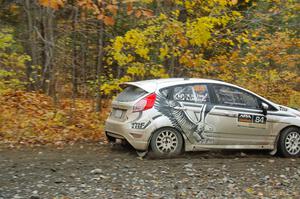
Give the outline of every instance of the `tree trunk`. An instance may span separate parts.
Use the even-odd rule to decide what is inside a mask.
[[[38,65],[37,58],[37,44],[36,35],[34,30],[35,10],[33,7],[31,0],[25,0],[24,3],[24,8],[27,18],[27,23],[28,37],[27,35],[28,40],[27,44],[29,53],[28,53],[31,57],[31,63],[26,65],[26,69],[27,81],[29,82],[28,87],[29,90],[34,90],[36,89],[38,84],[37,71],[33,71],[36,70],[31,66],[36,66]]]
[[[41,8],[42,21],[41,24],[41,31],[40,36],[43,42],[43,47],[42,60],[43,64],[42,71],[42,87],[45,93],[46,93],[53,96],[56,92],[55,93],[54,79],[54,75],[53,62],[54,54],[53,56],[54,50],[54,30],[53,32],[54,26],[54,11],[50,8]]]
[[[72,97],[75,98],[77,97],[78,93],[78,72],[77,67],[78,63],[77,59],[78,53],[76,48],[77,46],[76,44],[77,40],[76,36],[77,32],[76,28],[78,17],[78,10],[76,6],[75,5],[74,1],[72,1],[73,6],[73,10],[72,27],[72,36],[73,46],[72,50],[73,54],[72,59]]]
[[[96,75],[96,110],[94,111],[98,112],[101,111],[101,93],[100,89],[101,83],[101,76],[103,72],[103,62],[102,64],[103,58],[103,45],[104,29],[104,25],[102,21],[98,21],[98,27],[99,25],[98,32],[98,43],[97,47],[98,53],[97,58]]]

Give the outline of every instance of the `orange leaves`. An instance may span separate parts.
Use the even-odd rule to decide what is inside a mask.
[[[119,8],[117,5],[113,4],[104,5],[104,3],[100,2],[98,4],[91,0],[81,0],[76,4],[80,7],[86,9],[91,10],[96,17],[98,19],[103,21],[105,25],[109,26],[113,26],[115,24],[115,20],[112,16],[116,16]]]
[[[39,4],[45,7],[47,7],[51,8],[55,10],[59,9],[59,8],[64,6],[65,2],[65,0],[38,0]]]
[[[127,5],[127,12],[126,10],[127,15],[132,15],[133,13],[135,17],[140,18],[141,16],[150,17],[154,16],[154,14],[152,10],[141,8],[136,8],[133,6],[133,2],[128,2]]]
[[[112,1],[111,3],[105,3],[104,1],[82,0],[77,0],[75,6],[76,6],[82,9],[91,11],[96,18],[100,20],[103,20],[104,24],[108,26],[112,26],[116,23],[114,17],[118,15],[119,8],[117,0],[116,2]],[[154,16],[154,14],[152,10],[142,8],[138,7],[137,8],[133,6],[134,1],[127,1],[129,2],[125,2],[127,7],[125,11],[127,15],[133,15],[138,18],[142,17],[142,16],[146,17],[150,17]],[[38,0],[39,4],[45,7],[48,7],[53,9],[56,10],[64,6],[68,3],[67,2],[66,0]]]
[[[154,16],[154,15],[153,11],[145,9],[137,9],[136,11],[135,9],[134,15],[138,18],[142,17],[140,16],[150,17]],[[133,12],[132,10],[131,14]]]
[[[82,8],[90,10],[94,10],[98,8],[97,7],[95,3],[91,0],[77,0],[77,5]]]
[[[6,142],[12,143],[33,144],[44,144],[51,143],[53,144],[60,143],[60,144],[82,140],[96,141],[102,138],[103,136],[102,130],[104,118],[106,118],[107,109],[100,114],[96,113],[91,110],[91,101],[85,100],[77,100],[75,106],[70,99],[61,100],[59,108],[55,108],[50,97],[42,94],[18,91],[14,93],[9,93],[0,96],[0,126],[1,138]]]
[[[104,16],[103,21],[105,25],[112,26],[115,24],[115,21],[113,17],[108,16]]]
[[[137,10],[135,11],[135,15],[138,19],[142,14],[141,10]]]
[[[133,12],[133,4],[132,3],[128,3],[127,6],[127,15],[131,15]]]
[[[142,12],[143,16],[147,17],[151,17],[155,15],[154,14],[152,10],[143,9]]]
[[[115,5],[110,4],[106,6],[106,9],[110,11],[114,16],[117,15],[118,7],[119,6]]]

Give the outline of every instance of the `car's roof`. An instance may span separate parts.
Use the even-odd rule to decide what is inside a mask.
[[[142,88],[148,92],[154,92],[157,88],[161,88],[171,86],[183,84],[196,83],[215,83],[230,84],[221,81],[209,79],[193,78],[166,78],[162,79],[155,79],[147,80],[132,82],[127,82],[123,84],[132,85]]]
[[[151,83],[158,84],[166,84],[173,83],[177,84],[186,83],[193,83],[197,82],[197,83],[201,82],[210,83],[220,83],[223,81],[209,79],[195,78],[165,78],[161,79],[157,79],[145,80],[136,82],[136,83],[143,84],[147,84]]]
[[[137,86],[150,93],[162,88],[172,86],[184,84],[203,83],[208,83],[221,84],[235,87],[251,93],[256,96],[262,99],[275,106],[276,106],[276,104],[258,95],[257,94],[239,86],[225,82],[217,80],[210,79],[194,78],[166,78],[162,79],[155,79],[147,80],[132,82],[127,82],[123,84]]]

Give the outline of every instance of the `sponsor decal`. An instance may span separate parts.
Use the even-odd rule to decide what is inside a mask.
[[[256,128],[261,128],[265,129],[266,128],[266,124],[267,118],[264,116],[260,115],[256,115],[240,113],[238,115],[238,125],[239,127]]]
[[[131,128],[134,129],[144,129],[150,124],[150,120],[149,122],[135,122],[131,123]]]
[[[175,100],[171,100],[162,95],[158,94],[157,99],[155,103],[155,109],[163,115],[169,118],[174,127],[179,130],[184,134],[185,134],[187,138],[191,143],[196,144],[212,144],[214,140],[206,135],[207,132],[214,129],[205,122],[207,114],[211,111],[213,107],[209,105],[203,105],[199,107],[195,114],[199,114],[199,120],[196,122],[191,119],[187,112],[186,107],[193,107],[190,105],[185,106]],[[193,104],[196,105],[198,104]]]
[[[280,106],[279,109],[280,107],[280,111],[283,111],[287,112],[289,110],[287,108]]]
[[[266,118],[267,117],[258,115],[244,114],[240,114],[242,113],[238,114],[238,122],[251,123],[261,124],[265,124],[266,122]]]

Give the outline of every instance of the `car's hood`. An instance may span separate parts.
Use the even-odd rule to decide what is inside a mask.
[[[295,116],[300,118],[300,111],[297,109],[292,108],[280,105],[278,105],[278,106],[280,110],[280,111],[285,112],[290,114],[295,115]]]

